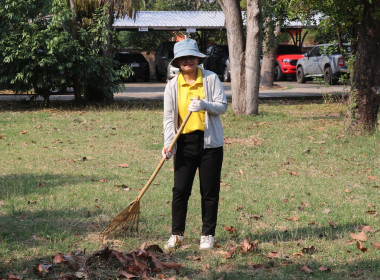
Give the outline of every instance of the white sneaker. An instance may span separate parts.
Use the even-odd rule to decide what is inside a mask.
[[[201,236],[200,243],[200,249],[212,249],[214,245],[214,236],[210,235],[206,236]]]
[[[164,249],[171,249],[178,248],[182,246],[184,242],[184,236],[176,235],[171,235],[171,236],[167,242],[164,246]]]

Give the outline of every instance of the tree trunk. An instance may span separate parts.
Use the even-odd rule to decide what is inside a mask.
[[[246,105],[245,114],[250,115],[258,115],[258,109],[260,77],[260,65],[261,43],[261,0],[247,0],[247,31],[246,54],[245,72],[246,76],[246,94],[245,99]]]
[[[372,1],[372,4],[365,0],[363,16],[363,19],[359,28],[359,37],[357,49],[355,67],[353,80],[354,82],[354,89],[350,96],[349,105],[346,118],[348,129],[354,131],[374,133],[377,129],[377,125],[380,102],[380,18],[376,17],[376,13],[380,8],[380,1]]]
[[[245,45],[245,39],[240,4],[240,0],[217,0],[222,8],[225,15],[231,70],[232,108],[234,114],[247,114],[245,115],[257,114],[258,110],[258,99],[260,64],[260,27],[261,9],[260,0],[251,0],[247,1],[247,41]],[[248,48],[248,53],[245,52],[245,46]]]
[[[232,109],[235,114],[245,114],[245,102],[244,98],[246,90],[245,77],[245,67],[244,38],[244,33],[240,5],[240,1],[236,0],[224,0],[222,4],[219,0],[225,16],[229,54],[231,70],[231,79],[232,101]]]
[[[77,14],[76,7],[74,1],[75,0],[70,0],[70,4],[72,19],[71,17],[72,25],[72,34],[73,40],[78,40],[77,20]],[[75,100],[76,103],[80,103],[81,101],[81,86],[79,80],[78,75],[74,73],[73,76],[73,85]]]
[[[265,21],[265,39],[263,43],[263,59],[261,67],[261,76],[260,80],[261,86],[266,87],[264,88],[269,88],[273,86],[274,76],[274,70],[276,58],[278,42],[277,37],[279,34],[281,29],[280,22],[277,21],[274,27],[273,24],[272,17],[268,16]]]

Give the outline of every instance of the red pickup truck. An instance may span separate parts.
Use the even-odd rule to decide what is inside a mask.
[[[283,80],[287,76],[291,76],[295,80],[296,74],[296,67],[298,59],[303,58],[304,56],[301,49],[295,45],[280,44],[277,49],[276,62],[274,72],[274,80],[277,81]]]

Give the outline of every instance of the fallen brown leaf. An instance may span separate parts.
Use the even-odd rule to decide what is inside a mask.
[[[163,262],[161,263],[163,267],[172,269],[175,268],[180,268],[181,266],[181,264],[172,262]]]
[[[23,278],[23,276],[21,275],[17,275],[12,273],[8,273],[8,280],[22,280]]]
[[[119,273],[119,275],[122,275],[128,279],[136,278],[140,277],[139,276],[132,274],[122,270],[120,270]]]
[[[377,216],[378,214],[379,213],[375,210],[368,210],[367,213],[371,215]]]
[[[118,259],[120,263],[124,265],[131,261],[133,261],[133,257],[131,256],[125,255],[124,253],[116,251],[117,250],[112,250],[112,255],[113,255]]]
[[[353,240],[354,239],[358,241],[367,241],[368,239],[368,238],[365,232],[361,231],[363,232],[357,233],[359,234],[351,233],[350,232],[350,236]]]
[[[60,254],[55,255],[53,259],[53,263],[55,264],[65,262],[67,262],[64,258],[62,253],[58,253]]]
[[[293,221],[298,221],[299,219],[299,217],[293,216],[294,217],[289,217],[285,218],[286,220]]]
[[[313,254],[315,251],[316,250],[314,246],[308,246],[310,247],[306,247],[302,249],[302,253],[305,254]]]
[[[363,247],[362,243],[358,240],[357,239],[356,246],[357,248],[363,252],[363,253],[367,251],[368,249]]]
[[[380,179],[375,176],[367,176],[367,178],[371,180],[375,180],[380,181]]]
[[[329,214],[331,211],[330,209],[325,209],[324,208],[323,213]]]
[[[379,249],[380,251],[380,243],[372,242],[371,241],[371,245],[377,249]]]
[[[308,274],[312,274],[314,272],[306,265],[302,265],[304,266],[300,266],[299,269],[299,270],[304,272]]]
[[[335,222],[330,220],[328,223],[329,223],[329,225],[335,229],[337,226]]]
[[[322,266],[318,268],[319,271],[324,272],[330,272],[331,270],[332,269]]]
[[[257,250],[258,246],[258,240],[251,242],[249,237],[248,237],[242,242],[241,247],[241,253],[244,254],[248,253],[248,252]]]
[[[279,252],[269,252],[267,255],[268,258],[278,258],[279,256]]]
[[[36,274],[40,275],[48,273],[51,268],[52,268],[52,264],[36,264],[35,269],[34,267]]]
[[[359,225],[357,228],[359,231],[368,232],[374,233],[376,231],[370,226]]]
[[[186,259],[194,261],[200,261],[201,259],[201,257],[197,256],[187,256]]]
[[[225,225],[224,228],[224,229],[230,233],[231,234],[235,232],[235,228],[232,226],[228,227],[230,226]]]
[[[130,166],[126,163],[123,163],[118,165],[120,166],[118,167],[127,168]]]

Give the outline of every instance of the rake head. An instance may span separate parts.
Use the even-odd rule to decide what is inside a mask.
[[[139,200],[134,200],[136,201],[131,202],[128,207],[127,207],[118,214],[112,219],[108,225],[101,233],[104,237],[108,237],[110,235],[119,228],[123,231],[127,231],[129,228],[130,232],[134,231],[138,232],[138,228],[140,209],[140,204]]]

